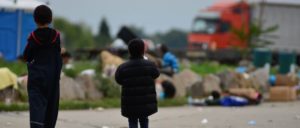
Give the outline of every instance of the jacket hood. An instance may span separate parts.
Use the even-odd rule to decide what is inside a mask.
[[[56,39],[58,36],[58,34],[56,30],[49,28],[39,28],[37,29],[33,32],[34,40],[38,42],[38,43],[42,45],[47,45],[48,43],[48,45],[55,41],[56,41]]]

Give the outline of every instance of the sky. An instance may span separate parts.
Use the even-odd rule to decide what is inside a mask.
[[[104,16],[107,20],[111,31],[111,34],[116,35],[121,25],[134,25],[143,28],[147,34],[152,34],[156,32],[165,32],[173,28],[181,29],[188,31],[191,27],[191,23],[197,12],[206,7],[210,5],[217,0],[50,0],[50,5],[53,10],[55,16],[63,17],[74,23],[84,23],[90,27],[94,34],[97,33],[100,21]]]

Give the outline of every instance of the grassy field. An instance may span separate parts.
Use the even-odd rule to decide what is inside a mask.
[[[97,101],[61,101],[59,106],[60,110],[74,110],[91,109],[95,109],[100,107],[103,108],[119,108],[120,106],[120,99],[118,98],[104,98],[104,99]],[[29,106],[28,107],[28,103],[14,103],[10,105],[5,105],[4,103],[0,103],[0,111],[27,111]],[[161,100],[158,102],[158,106],[161,107],[182,106],[186,104],[187,103],[186,98],[176,98],[172,99]]]
[[[0,59],[0,68],[5,67],[9,68],[12,72],[19,76],[26,74],[27,74],[27,68],[26,63],[20,61],[10,62],[5,61]]]
[[[120,107],[120,102],[119,98],[104,98],[104,99],[96,101],[61,101],[60,104],[60,109],[63,110],[67,110],[88,109],[95,109],[99,107],[106,108],[116,108]],[[192,63],[191,65],[191,69],[195,72],[200,75],[204,75],[213,73],[214,74],[226,70],[230,69],[234,69],[234,66],[224,65],[219,64],[211,62],[205,62],[200,64]],[[91,61],[85,60],[87,61],[75,61],[73,64],[73,68],[71,69],[64,69],[64,71],[66,75],[71,77],[75,77],[82,71],[86,69],[95,69],[98,74],[100,72],[99,63],[96,61]],[[5,62],[0,60],[0,67],[7,67],[13,72],[17,74],[18,76],[23,75],[27,73],[26,64],[22,62]],[[0,103],[0,111],[23,111],[28,110],[28,103],[24,102],[26,103],[15,103],[9,106],[4,104],[5,103]],[[160,100],[158,104],[161,107],[177,106],[181,106],[186,104],[186,98],[182,97],[184,98],[179,98],[163,100]],[[108,84],[105,81],[101,84]],[[106,90],[101,90],[104,91]]]
[[[191,70],[195,72],[200,75],[213,74],[214,74],[227,70],[231,70],[235,68],[234,66],[221,64],[216,63],[212,62],[203,62],[205,63],[195,64],[197,63],[192,63],[191,66]]]

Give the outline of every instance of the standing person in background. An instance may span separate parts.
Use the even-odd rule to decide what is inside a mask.
[[[60,40],[60,34],[55,30],[49,27],[49,25],[52,21],[52,12],[50,8],[45,5],[41,5],[36,7],[34,11],[34,20],[38,28],[33,32],[31,34],[28,39],[28,43],[23,54],[24,58],[27,63],[28,71],[28,91],[30,111],[30,128],[55,128],[56,123],[58,114],[59,98],[59,86],[60,76],[62,65],[61,51]]]
[[[160,70],[161,73],[171,76],[173,76],[174,73],[178,73],[179,71],[179,66],[178,61],[175,55],[174,55],[170,52],[169,51],[167,46],[163,44],[159,47],[160,53],[161,53],[163,58],[162,59],[162,68]]]
[[[138,128],[138,121],[140,124],[141,128],[148,128],[149,123],[148,116],[149,116],[157,112],[157,102],[155,86],[155,79],[159,76],[159,72],[154,63],[145,59],[144,58],[144,44],[143,40],[138,39],[134,39],[129,43],[128,47],[130,55],[130,61],[126,62],[119,66],[116,72],[115,76],[116,82],[122,86],[121,110],[122,115],[128,118],[129,128]]]

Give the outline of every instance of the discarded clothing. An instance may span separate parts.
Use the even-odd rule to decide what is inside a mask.
[[[17,80],[17,75],[12,72],[7,68],[0,68],[0,90],[2,90],[8,87],[13,86],[14,89],[18,89]]]

